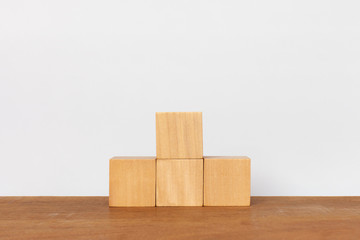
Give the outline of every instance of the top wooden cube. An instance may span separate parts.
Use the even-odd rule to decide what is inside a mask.
[[[158,112],[156,115],[156,154],[158,159],[172,159],[187,158],[185,159],[194,158],[203,158],[203,143],[202,120],[202,112]]]

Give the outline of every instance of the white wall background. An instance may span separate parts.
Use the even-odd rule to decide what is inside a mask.
[[[282,0],[238,1],[232,0],[204,1],[91,1],[85,0],[39,1],[0,0],[0,195],[108,195],[108,159],[115,155],[155,155],[155,111],[203,111],[204,125],[204,154],[209,155],[249,155],[252,159],[252,195],[360,195],[360,4],[357,0],[341,1],[315,0],[296,1]]]

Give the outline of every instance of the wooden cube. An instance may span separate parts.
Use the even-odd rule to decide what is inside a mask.
[[[155,206],[155,175],[156,157],[115,157],[110,160],[110,166],[109,197],[109,206],[116,207],[135,207]]]
[[[158,159],[174,159],[203,158],[203,143],[202,120],[202,112],[158,112],[156,115],[156,154]]]
[[[203,159],[157,159],[156,205],[157,206],[203,206]]]
[[[204,206],[250,206],[250,159],[247,157],[204,157]]]

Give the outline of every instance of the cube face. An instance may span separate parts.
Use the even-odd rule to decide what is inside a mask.
[[[178,159],[199,158],[203,158],[203,142],[202,119],[202,112],[158,112],[156,115],[156,153],[158,159]]]
[[[158,159],[157,162],[156,201],[156,206],[203,206],[203,159]]]
[[[110,159],[109,202],[109,206],[116,207],[120,207],[155,206],[155,170],[156,162],[155,157],[115,157]]]
[[[204,206],[250,206],[250,159],[247,157],[204,157]]]

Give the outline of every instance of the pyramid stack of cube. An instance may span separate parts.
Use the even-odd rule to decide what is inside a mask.
[[[167,206],[250,206],[250,158],[242,156],[208,156],[203,156],[202,112],[158,112],[156,116],[156,157],[114,157],[110,160],[109,207],[144,207]]]

